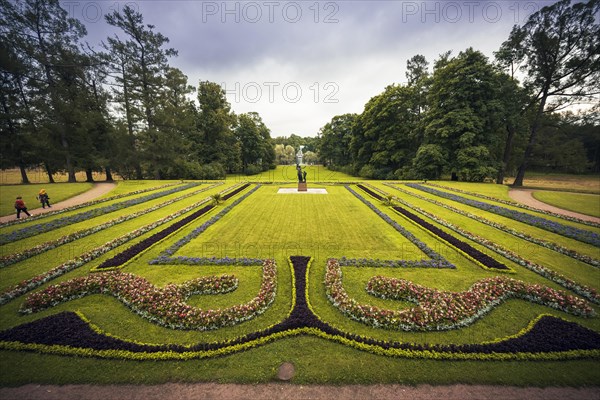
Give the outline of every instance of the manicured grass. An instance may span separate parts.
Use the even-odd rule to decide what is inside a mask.
[[[275,170],[270,170],[254,175],[249,176],[237,174],[228,175],[227,181],[233,181],[266,182],[287,182],[294,183],[298,181],[296,167],[295,165],[278,165]],[[332,171],[321,165],[313,165],[311,166],[302,166],[303,170],[306,170],[307,174],[306,178],[309,186],[314,182],[329,182],[333,183],[348,182],[353,182],[364,179],[345,174],[337,171]]]
[[[582,194],[561,192],[543,191],[533,191],[533,197],[542,202],[561,208],[600,218],[600,195],[588,194]]]
[[[600,318],[581,318],[522,300],[507,301],[470,326],[445,332],[409,332],[378,329],[347,318],[326,298],[324,280],[326,259],[333,257],[419,260],[428,257],[341,185],[311,185],[328,189],[326,195],[276,193],[280,186],[294,187],[295,173],[286,179],[286,168],[278,168],[266,182],[290,181],[289,185],[266,183],[200,235],[182,247],[175,255],[194,257],[243,257],[274,258],[277,264],[278,283],[275,301],[263,315],[237,325],[206,332],[167,329],[129,311],[120,301],[105,295],[94,295],[67,302],[35,314],[21,315],[17,312],[25,296],[0,306],[0,331],[64,311],[79,311],[102,330],[118,337],[145,343],[191,344],[232,339],[267,328],[285,319],[292,306],[292,271],[287,259],[292,255],[307,255],[314,258],[308,273],[308,299],[317,316],[337,329],[375,339],[417,343],[462,344],[490,341],[516,334],[541,314],[551,314],[600,332]],[[274,381],[281,362],[293,362],[297,372],[292,384],[320,383],[349,384],[355,383],[502,384],[541,386],[566,385],[598,385],[600,375],[596,359],[555,362],[514,361],[510,362],[442,361],[379,356],[313,336],[301,336],[281,339],[253,349],[218,358],[181,361],[142,361],[108,360],[1,350],[0,385],[9,386],[31,383],[136,383],[151,384],[176,381],[187,382],[210,381],[248,383]],[[358,189],[351,186],[378,209],[458,267],[453,269],[342,267],[344,289],[360,303],[394,309],[413,307],[414,303],[376,298],[365,292],[365,284],[375,275],[407,279],[418,284],[449,291],[463,291],[476,281],[499,274],[482,268],[450,246]],[[246,302],[256,295],[261,283],[261,266],[148,265],[162,251],[210,219],[234,201],[234,197],[144,252],[121,270],[143,277],[155,285],[179,284],[199,277],[227,273],[239,278],[239,288],[229,294],[192,296],[187,303],[202,308],[222,308]],[[225,184],[0,270],[0,290],[41,273],[108,241],[168,215],[234,185],[240,177],[233,177]],[[405,200],[468,230],[485,237],[584,284],[600,289],[600,270],[503,232],[415,197],[403,195]],[[136,212],[198,188],[181,192],[0,247],[0,254],[8,254],[80,229],[105,222],[121,214]],[[564,288],[470,241],[473,246],[500,260],[517,272],[509,277],[560,290]],[[36,289],[89,274],[91,268],[156,232],[158,228]],[[453,187],[500,198],[503,186],[462,184]],[[164,182],[121,182],[114,194],[161,186]],[[548,238],[597,256],[599,250],[546,231]],[[498,217],[502,222],[541,235],[538,229]],[[322,178],[329,181],[353,179],[340,174]],[[397,195],[392,189],[379,183],[373,183],[384,191]],[[308,173],[319,176],[329,172],[316,168]],[[15,227],[0,228],[0,234],[8,232]],[[451,231],[429,221],[447,232]]]
[[[45,188],[50,197],[50,203],[51,205],[87,191],[93,187],[91,183],[80,182],[82,183],[67,183],[45,184],[15,185],[4,185],[0,186],[0,216],[15,214],[14,203],[17,196],[21,196],[29,210],[41,207],[41,203],[36,198],[41,188]]]

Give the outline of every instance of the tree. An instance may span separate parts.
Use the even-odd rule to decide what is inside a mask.
[[[418,116],[414,109],[414,90],[409,87],[398,85],[389,85],[384,92],[370,99],[365,106],[363,113],[358,117],[355,126],[352,146],[357,153],[357,164],[354,168],[359,171],[366,165],[370,176],[362,176],[381,179],[389,179],[400,178],[409,172],[411,163],[419,144],[417,138],[418,132],[417,128]]]
[[[352,130],[355,122],[358,116],[357,114],[345,114],[331,118],[333,119],[320,129],[320,138],[321,136],[320,146],[318,150],[322,161],[330,168],[343,167],[352,164],[352,155],[350,149],[350,143],[352,139]]]
[[[472,49],[468,49],[435,70],[428,96],[429,109],[425,118],[425,142],[440,145],[448,155],[448,166],[455,180],[459,178],[459,171],[462,178],[471,180],[481,176],[476,173],[466,173],[470,169],[475,169],[481,172],[494,173],[500,151],[500,142],[497,134],[501,127],[503,109],[498,90],[499,75],[483,54]],[[481,157],[475,160],[471,155],[477,154]],[[489,151],[482,151],[481,146],[485,147]]]
[[[136,11],[129,5],[125,5],[120,13],[117,9],[104,17],[110,25],[120,28],[127,36],[127,40],[123,41],[117,37],[108,39],[108,58],[119,76],[116,81],[121,91],[117,99],[121,101],[122,107],[126,114],[127,122],[130,133],[134,138],[133,145],[139,145],[142,154],[141,159],[146,160],[147,164],[153,171],[154,179],[161,179],[161,168],[157,166],[166,159],[170,159],[172,154],[157,152],[157,148],[163,149],[163,145],[171,142],[168,133],[160,129],[159,112],[160,107],[161,91],[166,79],[166,75],[169,70],[168,58],[177,55],[176,49],[168,48],[162,48],[170,41],[167,37],[154,31],[154,25],[144,25],[142,14]]]
[[[600,25],[597,21],[597,16],[600,10],[600,0],[591,0],[586,3],[571,4],[571,0],[563,0],[545,7],[530,16],[526,24],[513,30],[503,47],[514,50],[515,60],[523,63],[522,69],[525,73],[524,85],[533,95],[533,100],[530,106],[535,110],[529,133],[529,138],[522,162],[519,168],[513,186],[522,186],[525,174],[530,162],[545,112],[552,112],[600,94]]]
[[[234,135],[233,128],[236,124],[236,116],[231,112],[231,108],[226,98],[225,91],[218,84],[208,81],[204,81],[199,83],[198,95],[199,110],[196,123],[198,133],[194,136],[192,147],[192,153],[201,164],[217,163],[229,172],[235,172],[239,170],[241,165],[241,147]]]
[[[415,178],[422,179],[439,179],[446,164],[446,157],[441,146],[434,144],[425,144],[420,146],[413,161],[413,165]]]
[[[90,150],[90,140],[89,133],[81,129],[83,123],[88,119],[90,110],[83,98],[89,95],[90,89],[85,82],[86,73],[93,67],[94,60],[80,51],[81,40],[86,34],[85,28],[79,21],[68,17],[67,11],[62,8],[57,0],[27,0],[13,4],[5,0],[1,0],[3,41],[12,45],[8,57],[19,67],[4,71],[13,76],[12,80],[18,89],[21,103],[27,119],[30,132],[36,135],[36,140],[47,145],[38,147],[37,155],[39,162],[48,166],[48,172],[51,179],[50,167],[53,163],[59,168],[58,161],[48,158],[61,154],[62,166],[67,171],[69,183],[75,181],[75,168]],[[16,125],[12,124],[13,134],[16,134]],[[8,107],[11,103],[5,102],[4,106]]]

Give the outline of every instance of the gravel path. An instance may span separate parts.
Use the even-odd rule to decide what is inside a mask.
[[[70,198],[59,203],[53,204],[51,208],[45,208],[27,209],[33,215],[37,215],[56,210],[59,210],[93,200],[113,190],[117,184],[108,182],[104,183],[95,183],[91,189],[79,195]],[[11,221],[16,219],[16,214],[11,214],[11,215],[0,217],[0,223]],[[21,218],[27,218],[24,214]]]
[[[265,399],[292,400],[309,399],[313,400],[388,399],[399,399],[422,400],[429,399],[462,400],[470,399],[485,400],[521,399],[528,400],[580,400],[600,398],[600,388],[525,388],[500,386],[466,385],[437,386],[425,385],[414,386],[392,385],[352,385],[342,386],[281,384],[277,383],[254,385],[226,384],[207,383],[203,384],[178,384],[170,383],[155,386],[119,385],[69,385],[61,386],[32,384],[16,388],[0,388],[0,398],[4,400],[20,399],[37,400],[67,400],[71,399],[90,400],[124,399],[129,400],[170,400],[193,399],[199,400],[220,399],[242,400]]]
[[[588,221],[600,223],[600,218],[595,217],[571,211],[559,208],[540,201],[534,198],[532,194],[534,190],[528,189],[510,189],[508,193],[512,199],[520,203],[542,210],[577,218]]]

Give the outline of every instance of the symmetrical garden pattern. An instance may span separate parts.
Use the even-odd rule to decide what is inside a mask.
[[[288,336],[309,335],[382,356],[462,360],[555,360],[600,358],[600,336],[598,322],[599,227],[574,221],[560,221],[553,215],[538,215],[532,210],[515,210],[492,199],[477,200],[425,184],[363,184],[329,185],[327,196],[277,195],[278,184],[183,183],[115,196],[111,204],[95,203],[82,208],[0,227],[0,275],[5,278],[0,289],[0,305],[6,309],[0,328],[0,349],[86,357],[146,360],[179,360],[222,356],[265,345]],[[103,320],[96,321],[87,315],[95,300],[111,298],[110,307],[125,308],[133,315],[122,324],[151,323],[164,332],[196,331],[196,343],[147,342],[102,328]],[[528,316],[527,322],[499,335],[488,328],[492,340],[464,341],[417,341],[418,335],[435,332],[441,339],[450,332],[482,326],[510,309]],[[58,251],[69,243],[80,243],[82,250],[66,256]],[[536,248],[528,253],[509,250],[511,240]],[[497,216],[519,222],[511,228]],[[211,196],[218,193],[224,204],[218,205]]]

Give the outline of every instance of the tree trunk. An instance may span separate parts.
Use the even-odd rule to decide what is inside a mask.
[[[111,171],[110,167],[105,167],[106,179],[107,182],[113,182],[114,180]]]
[[[525,151],[523,160],[518,170],[517,175],[514,182],[512,186],[522,187],[525,174],[527,168],[530,160],[537,137],[537,133],[540,125],[546,101],[548,96],[547,95],[549,88],[545,88],[533,123],[530,131],[530,135],[528,143]]]
[[[85,171],[86,175],[86,182],[94,182],[92,169],[91,168],[87,168]]]
[[[509,164],[512,153],[512,148],[514,137],[516,132],[516,128],[512,125],[508,125],[507,128],[508,135],[506,140],[502,163],[498,172],[496,183],[499,184],[503,184],[507,166]]]
[[[27,175],[25,167],[25,166],[22,162],[20,163],[19,164],[19,170],[20,168],[21,178],[22,184],[29,184],[30,182]]]
[[[49,184],[50,183],[55,183],[54,179],[53,178],[53,174],[50,166],[46,161],[44,164],[48,177]]]

